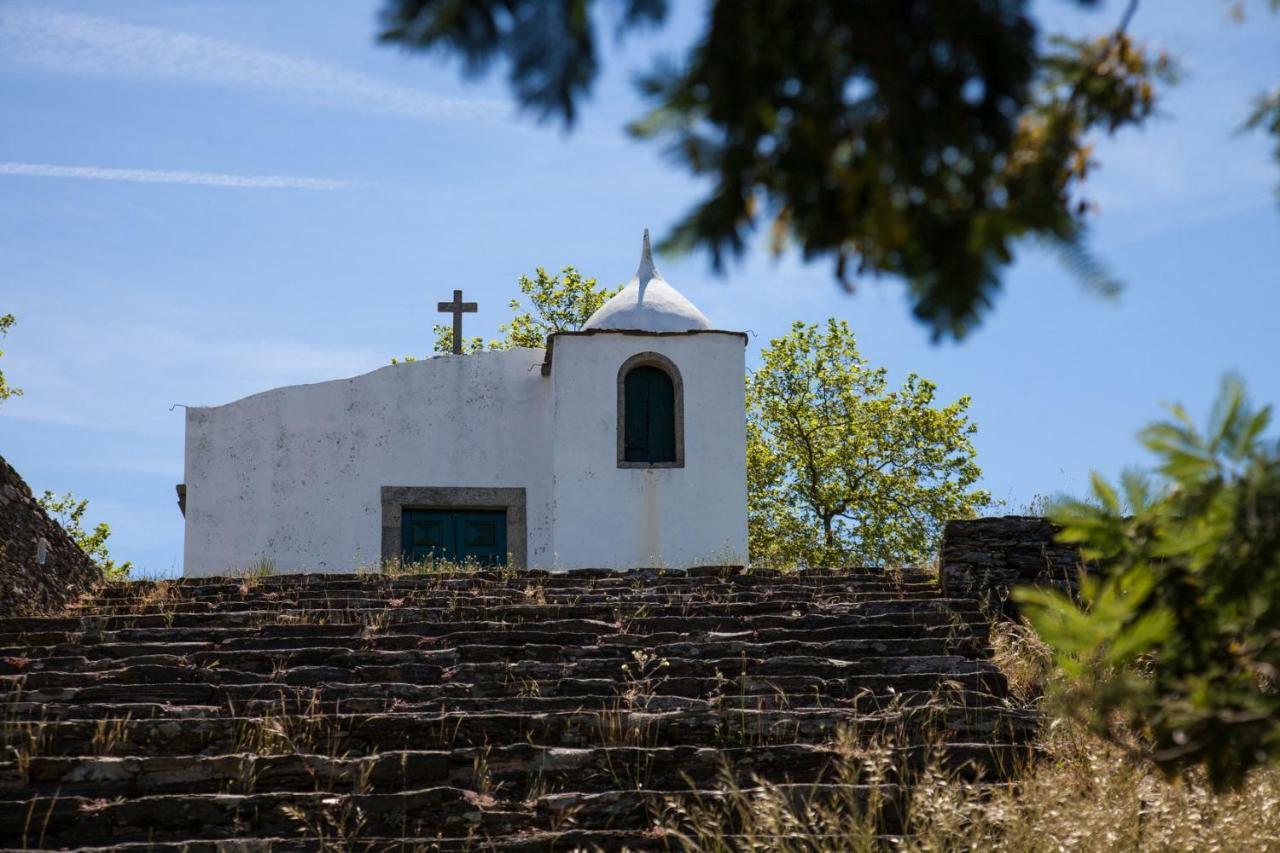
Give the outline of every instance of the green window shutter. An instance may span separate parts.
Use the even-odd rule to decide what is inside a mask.
[[[651,391],[649,401],[649,439],[650,455],[649,462],[676,462],[674,384],[666,373],[656,368],[649,368],[653,370],[651,381]]]
[[[630,462],[648,462],[648,406],[649,384],[642,372],[647,368],[636,368],[627,373],[624,380],[624,460]]]
[[[471,560],[484,565],[501,565],[505,563],[507,554],[506,515],[505,511],[473,511],[457,513],[457,536],[459,561]]]
[[[501,510],[427,510],[403,509],[402,514],[402,553],[405,559],[412,562],[434,559],[461,563],[471,561],[486,565],[504,565],[507,554],[506,512]]]
[[[654,366],[641,366],[629,371],[624,380],[624,460],[630,462],[658,463],[676,461],[675,444],[675,395],[673,382],[666,372]]]
[[[449,512],[439,511],[407,510],[402,513],[402,552],[405,559],[412,562],[431,559],[454,559],[456,554],[455,524]]]

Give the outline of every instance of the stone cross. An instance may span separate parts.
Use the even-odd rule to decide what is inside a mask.
[[[453,313],[453,330],[452,353],[457,354],[462,354],[462,313],[475,313],[478,309],[476,302],[462,302],[462,290],[454,289],[452,302],[438,302],[438,312]]]

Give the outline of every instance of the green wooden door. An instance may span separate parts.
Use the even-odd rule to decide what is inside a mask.
[[[630,462],[656,463],[676,461],[674,385],[670,377],[665,371],[653,366],[640,366],[627,373],[624,380],[624,460]]]
[[[459,562],[473,561],[486,565],[505,565],[507,554],[506,529],[506,511],[467,511],[456,513],[456,538]]]
[[[452,559],[456,551],[456,527],[452,518],[452,513],[439,511],[405,510],[402,514],[402,552],[405,560],[411,562],[420,562],[433,559]]]
[[[434,559],[462,563],[468,561],[485,565],[505,565],[507,552],[505,511],[459,510],[407,510],[402,511],[402,551],[405,561],[416,562]]]

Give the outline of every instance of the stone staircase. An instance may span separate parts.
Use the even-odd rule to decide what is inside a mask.
[[[973,598],[946,598],[923,572],[747,573],[712,569],[687,572],[495,572],[403,576],[305,575],[110,584],[57,618],[0,619],[4,752],[0,766],[0,848],[150,850],[476,850],[665,849],[673,846],[683,803],[717,797],[730,777],[745,789],[868,796],[874,781],[880,832],[898,833],[913,776],[928,765],[997,784],[1029,757],[1036,719],[1008,699],[1005,680],[989,659],[985,619]],[[856,762],[868,744],[893,760],[888,779]]]

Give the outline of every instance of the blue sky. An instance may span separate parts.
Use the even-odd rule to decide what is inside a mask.
[[[517,113],[499,73],[468,82],[452,64],[375,45],[377,3],[132,0],[126,2],[0,1],[0,312],[18,315],[0,366],[27,393],[0,408],[0,451],[37,489],[72,490],[91,501],[90,517],[111,521],[113,553],[156,575],[180,572],[182,528],[173,490],[182,472],[183,404],[219,404],[269,387],[357,374],[429,348],[435,304],[457,288],[481,304],[467,331],[494,335],[521,273],[571,263],[613,285],[633,273],[644,226],[662,234],[699,194],[700,187],[649,145],[629,141],[622,126],[641,111],[631,77],[661,55],[677,55],[698,30],[702,4],[679,3],[667,28],[607,43],[606,71],[571,135]],[[718,277],[703,256],[658,260],[664,274],[720,327],[752,330],[749,359],[793,320],[848,319],[868,357],[899,377],[912,370],[938,382],[943,400],[970,394],[986,487],[1016,510],[1036,495],[1084,491],[1091,468],[1111,474],[1143,458],[1132,436],[1170,400],[1204,413],[1223,371],[1238,371],[1259,401],[1280,401],[1280,347],[1273,328],[1280,309],[1280,175],[1265,137],[1235,134],[1252,96],[1280,83],[1280,20],[1255,1],[1245,25],[1230,22],[1225,1],[1143,3],[1132,28],[1178,55],[1185,74],[1148,130],[1098,142],[1099,168],[1087,191],[1101,206],[1091,245],[1127,285],[1117,302],[1086,293],[1053,258],[1026,246],[986,324],[962,343],[936,344],[910,319],[899,283],[864,281],[853,298],[835,288],[829,265],[771,258],[759,247]],[[1085,14],[1064,0],[1046,0],[1035,7],[1048,29],[1098,34],[1120,15],[1115,2]]]

